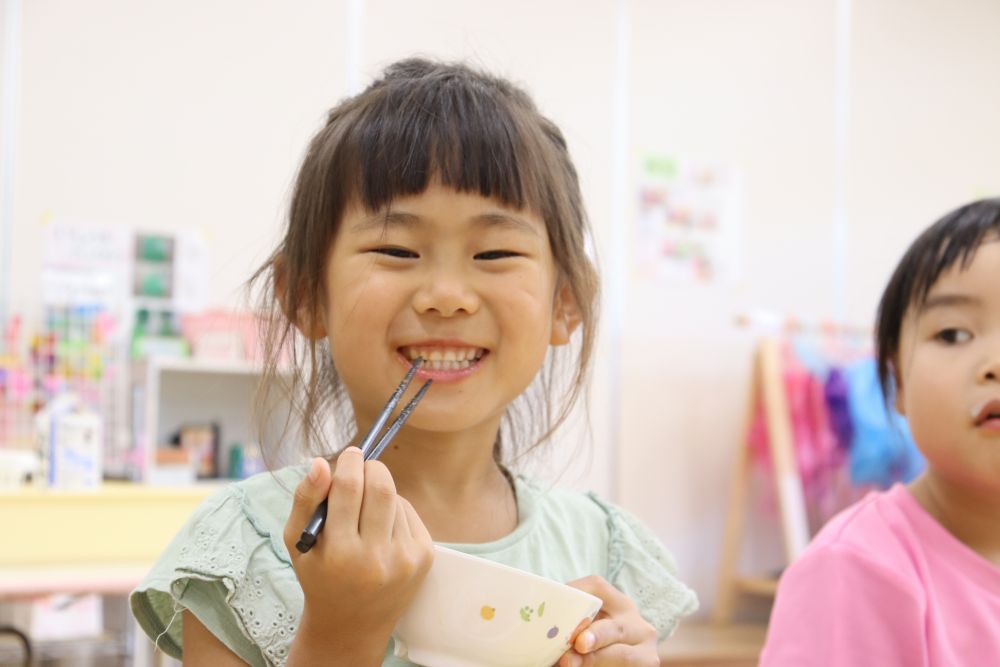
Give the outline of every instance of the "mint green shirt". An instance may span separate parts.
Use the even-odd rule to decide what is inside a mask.
[[[291,508],[293,490],[303,478],[308,467],[299,464],[230,485],[207,499],[191,516],[129,599],[138,623],[163,652],[179,659],[182,653],[182,610],[189,610],[232,651],[253,666],[284,666],[305,600],[281,535]],[[496,541],[479,544],[443,544],[449,547],[564,582],[595,574],[602,576],[635,601],[644,616],[663,638],[672,633],[681,618],[697,609],[696,595],[677,578],[673,558],[639,519],[593,495],[550,488],[523,477],[515,477],[519,524],[510,534]],[[391,656],[391,641],[382,666],[399,667],[414,664]]]

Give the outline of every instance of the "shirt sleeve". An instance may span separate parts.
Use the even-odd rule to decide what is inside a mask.
[[[182,657],[182,611],[187,610],[239,657],[254,666],[283,665],[301,613],[302,595],[283,544],[274,543],[282,537],[273,535],[246,513],[244,491],[231,486],[209,498],[197,509],[129,599],[132,612],[140,626],[162,651],[177,659]]]
[[[925,652],[924,631],[925,606],[922,595],[899,574],[848,547],[834,544],[810,551],[792,565],[782,577],[769,626],[768,637],[760,661],[760,667],[855,667],[859,665],[905,665],[909,667],[926,667],[929,663]]]
[[[609,533],[608,554],[608,581],[636,602],[643,617],[656,628],[660,641],[674,632],[682,618],[691,614],[699,607],[696,594],[678,578],[677,567],[673,557],[654,534],[634,515],[591,494],[591,498],[607,512]]]

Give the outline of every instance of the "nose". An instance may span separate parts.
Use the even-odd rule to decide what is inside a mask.
[[[413,306],[419,314],[435,313],[444,317],[452,317],[460,313],[473,314],[478,310],[480,303],[479,295],[460,270],[440,269],[428,272],[413,298]]]
[[[980,369],[978,374],[980,382],[1000,382],[1000,349],[991,351],[991,355],[984,363]]]

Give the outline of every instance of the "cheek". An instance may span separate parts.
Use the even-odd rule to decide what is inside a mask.
[[[909,425],[915,439],[919,442],[930,442],[940,440],[943,434],[954,431],[955,419],[961,417],[963,399],[959,377],[963,373],[958,364],[939,359],[925,358],[915,360],[904,379],[905,386],[904,399]]]
[[[334,364],[346,382],[358,372],[363,376],[369,373],[368,360],[376,358],[386,341],[386,332],[390,330],[393,318],[399,311],[398,296],[385,279],[372,275],[363,275],[359,278],[342,280],[339,284],[331,282],[330,294],[335,294],[338,298],[329,300],[327,310],[327,335]]]
[[[328,299],[328,320],[332,330],[335,327],[341,328],[348,323],[358,326],[367,322],[376,322],[384,318],[386,313],[391,312],[400,292],[390,275],[370,271],[370,263],[364,262],[339,272],[328,281],[328,293],[337,297]]]
[[[548,340],[553,308],[553,295],[545,281],[540,280],[533,282],[523,282],[496,290],[492,299],[498,312],[511,331],[521,337],[535,334]]]

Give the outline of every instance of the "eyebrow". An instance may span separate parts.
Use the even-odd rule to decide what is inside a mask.
[[[414,227],[424,222],[424,218],[414,214],[398,211],[388,211],[375,213],[357,222],[351,227],[351,231],[357,233],[365,232],[375,228],[386,229],[393,227]],[[536,236],[540,236],[539,230],[526,219],[505,213],[499,212],[488,212],[471,217],[468,222],[474,226],[485,228],[500,228],[526,232]]]
[[[951,307],[979,307],[982,303],[981,299],[970,295],[962,294],[950,294],[946,293],[937,295],[930,296],[921,304],[920,311],[925,312],[935,309]]]

